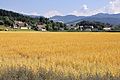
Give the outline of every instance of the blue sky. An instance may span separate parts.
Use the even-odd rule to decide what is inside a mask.
[[[36,15],[40,15],[44,16],[49,17],[56,15],[68,15],[70,14],[80,16],[86,16],[95,14],[100,12],[111,13],[119,13],[120,11],[120,9],[115,10],[116,6],[117,5],[115,4],[120,5],[120,0],[0,0],[0,8],[14,11],[26,14]]]

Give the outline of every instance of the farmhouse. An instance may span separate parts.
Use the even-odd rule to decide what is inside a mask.
[[[89,26],[85,25],[87,26],[80,26],[80,30],[83,31],[92,31],[93,28],[94,30],[94,26]]]
[[[60,31],[64,31],[64,28],[60,28]]]
[[[20,27],[20,29],[28,29],[28,27]]]
[[[83,32],[83,27],[85,26],[81,26],[79,27],[81,32],[82,30]]]
[[[37,30],[40,31],[47,31],[45,25],[37,25]]]
[[[27,23],[19,21],[15,21],[13,28],[16,29],[30,29],[30,27]]]
[[[74,29],[77,30],[79,29],[79,26],[75,26]]]
[[[105,31],[110,31],[111,29],[111,27],[106,27],[102,29]]]
[[[78,28],[74,25],[76,24],[71,24],[67,25],[67,28],[70,30],[76,30]]]

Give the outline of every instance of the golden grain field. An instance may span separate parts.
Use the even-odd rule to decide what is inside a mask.
[[[40,32],[0,32],[0,75],[1,75],[10,68],[11,68],[26,67],[26,68],[31,70],[35,73],[40,69],[38,68],[43,68],[47,71],[51,70],[56,74],[61,72],[62,73],[67,76],[67,75],[71,74],[78,80],[80,80],[76,78],[81,74],[85,74],[85,75],[89,74],[94,75],[98,74],[101,76],[103,76],[109,73],[113,76],[120,76],[120,33],[88,33],[90,32],[83,33],[75,32],[77,33],[67,32],[44,32],[46,33]],[[51,80],[53,79],[48,79]],[[60,79],[55,79],[58,80]]]

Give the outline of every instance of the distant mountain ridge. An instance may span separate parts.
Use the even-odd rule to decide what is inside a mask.
[[[40,16],[32,15],[26,15],[29,16],[33,18],[38,18],[43,17],[46,18],[44,16]]]
[[[50,18],[52,20],[56,22],[62,22],[66,23],[70,22],[81,19],[85,18],[85,16],[78,16],[72,15],[68,15],[66,16],[54,16]]]
[[[54,21],[59,21],[69,24],[73,24],[84,20],[91,21],[97,21],[105,23],[107,23],[115,25],[120,24],[120,14],[114,14],[102,13],[98,13],[98,14],[90,16],[77,16],[73,15],[61,16],[56,16],[49,18]]]
[[[120,13],[118,14],[114,14],[102,13],[98,13],[98,14],[90,16],[77,16],[73,15],[59,16],[54,16],[48,19],[55,21],[53,22],[62,22],[68,24],[74,24],[84,20],[89,21],[96,21],[104,23],[108,23],[111,24],[116,25],[120,24]],[[31,15],[27,15],[18,13],[12,11],[8,11],[6,10],[0,9],[0,13],[1,19],[3,16],[7,16],[11,18],[12,17],[15,21],[16,19],[19,20],[30,22],[30,19],[33,18],[40,18],[41,17],[46,18],[42,16]]]

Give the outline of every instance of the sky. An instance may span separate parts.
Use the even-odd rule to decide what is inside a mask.
[[[25,14],[30,15],[38,15],[48,17],[48,18],[56,15],[62,15],[60,16],[69,15],[84,16],[88,16],[93,15],[99,13],[106,13],[115,14],[120,13],[120,0],[0,0],[0,8],[3,9],[9,10]]]

